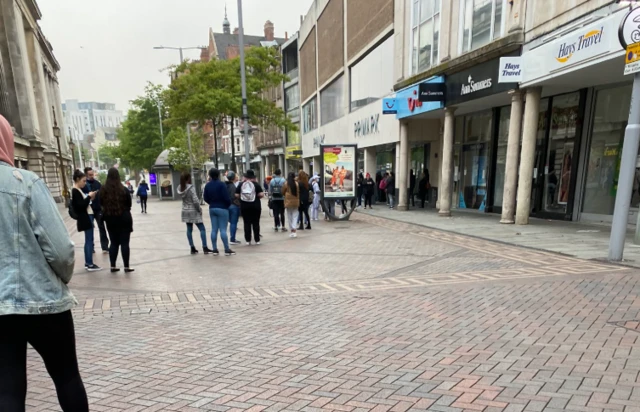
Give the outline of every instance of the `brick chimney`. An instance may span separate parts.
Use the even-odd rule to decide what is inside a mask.
[[[288,33],[289,32],[285,31],[285,40],[288,40],[289,38]]]
[[[275,37],[274,34],[274,24],[269,20],[267,20],[264,26],[264,31],[265,39],[268,41],[273,41]]]
[[[239,29],[240,28],[236,27],[233,32],[234,35],[238,35],[239,33]]]

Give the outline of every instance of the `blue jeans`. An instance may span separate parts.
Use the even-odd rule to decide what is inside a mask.
[[[203,223],[196,223],[196,225],[199,229],[203,248],[207,248],[207,244],[206,231],[205,227]],[[189,243],[190,247],[195,247],[194,245],[192,231],[193,233],[193,223],[187,223],[187,236]]]
[[[240,213],[240,208],[237,206],[232,204],[229,209],[229,222],[230,226],[229,228],[231,241],[234,242],[236,241],[236,237],[237,227],[239,219]]]
[[[213,208],[209,210],[212,228],[211,234],[211,238],[213,250],[217,250],[217,236],[219,231],[225,250],[230,250],[229,245],[227,231],[227,227],[229,220],[229,210],[227,209]]]
[[[94,217],[93,215],[89,215],[90,220],[92,225],[91,229],[84,231],[85,237],[84,251],[85,261],[85,266],[93,266],[93,258],[94,236],[94,228],[93,230]]]

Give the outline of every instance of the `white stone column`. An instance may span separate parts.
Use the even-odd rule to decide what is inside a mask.
[[[278,158],[278,167],[282,172],[284,176],[286,171],[285,168],[286,165],[285,160],[285,155],[279,155]]]
[[[409,177],[409,171],[408,154],[409,150],[408,133],[408,124],[405,122],[400,122],[399,158],[398,175],[396,181],[396,186],[398,189],[398,194],[397,209],[400,211],[404,211],[408,210],[407,199],[408,195],[407,184]]]
[[[270,155],[266,155],[265,158],[265,176],[268,176],[272,174],[271,167]]]
[[[309,173],[310,167],[310,158],[303,158],[302,161],[302,166],[305,172],[308,173]]]
[[[515,212],[518,177],[519,152],[520,146],[520,139],[522,128],[522,119],[523,111],[522,93],[518,89],[511,92],[512,96],[512,100],[508,140],[505,169],[505,178],[503,196],[501,223],[506,224],[513,224]]]
[[[447,217],[451,216],[451,204],[453,185],[453,181],[454,147],[455,119],[454,115],[457,108],[445,108],[445,115],[444,133],[442,151],[441,187],[439,190],[439,204],[440,206],[439,215],[443,217]]]
[[[364,149],[364,161],[365,175],[369,172],[374,179],[375,179],[377,165],[376,162],[376,147],[368,147]]]
[[[529,220],[533,174],[535,159],[536,140],[537,136],[541,91],[540,87],[527,89],[526,94],[526,101],[524,117],[522,149],[520,158],[519,179],[517,195],[517,206],[515,223],[519,225],[524,225],[528,224]]]

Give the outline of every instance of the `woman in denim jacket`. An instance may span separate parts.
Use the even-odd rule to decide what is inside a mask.
[[[86,392],[79,373],[76,354],[74,325],[71,310],[77,303],[67,286],[72,276],[74,267],[74,248],[58,210],[45,183],[34,173],[14,168],[14,141],[12,129],[4,117],[0,116],[0,213],[0,306],[0,410],[9,412],[24,411],[27,388],[26,365],[28,343],[40,354],[55,385],[62,411],[84,412],[89,410]]]

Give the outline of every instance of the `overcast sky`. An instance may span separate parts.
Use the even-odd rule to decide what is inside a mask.
[[[117,108],[126,112],[129,101],[141,94],[147,81],[168,85],[168,75],[160,70],[179,61],[179,52],[170,50],[153,50],[154,45],[191,47],[207,45],[209,26],[216,32],[221,32],[225,6],[225,0],[37,0],[43,15],[40,23],[45,35],[52,44],[55,55],[61,66],[59,77],[63,102],[67,99],[116,103]],[[286,31],[291,35],[299,30],[300,16],[308,11],[313,0],[243,0],[243,14],[245,34],[262,35],[267,18],[275,24],[275,37],[284,37]],[[232,31],[238,25],[236,0],[226,1]],[[200,51],[185,51],[185,58],[199,59]]]

